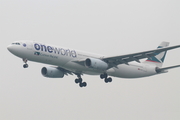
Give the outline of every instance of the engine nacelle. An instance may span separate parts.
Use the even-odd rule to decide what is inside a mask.
[[[85,61],[85,65],[86,67],[93,68],[99,70],[106,70],[108,68],[108,64],[105,62],[99,59],[93,58],[87,58]]]
[[[55,78],[63,78],[64,76],[64,72],[56,68],[52,67],[43,67],[41,70],[41,72],[44,77]]]

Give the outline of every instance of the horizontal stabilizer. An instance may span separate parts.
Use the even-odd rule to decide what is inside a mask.
[[[180,65],[175,65],[177,66],[172,66],[164,68],[159,68],[155,71],[159,73],[164,71],[170,69],[178,67],[180,67]]]

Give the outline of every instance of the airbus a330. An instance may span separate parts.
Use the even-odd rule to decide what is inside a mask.
[[[56,46],[33,41],[17,41],[10,44],[7,48],[11,53],[23,60],[25,64],[23,66],[24,68],[28,68],[27,61],[31,61],[48,64],[54,66],[43,67],[41,70],[42,76],[50,78],[62,78],[66,75],[77,75],[77,78],[75,79],[75,83],[79,84],[80,87],[86,87],[87,83],[83,81],[82,76],[83,74],[94,75],[99,75],[101,79],[104,79],[105,83],[112,82],[112,78],[108,76],[123,78],[135,78],[146,77],[163,73],[167,73],[169,69],[180,67],[180,65],[176,65],[164,68],[162,67],[167,51],[173,49],[180,47],[179,45],[168,47],[169,43],[167,42],[163,42],[159,45],[157,49],[150,50],[131,54],[122,55],[106,57],[101,55],[92,54],[63,47]],[[145,58],[147,59],[144,62],[139,60]]]

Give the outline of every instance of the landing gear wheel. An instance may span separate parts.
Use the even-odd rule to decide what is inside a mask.
[[[109,82],[107,78],[104,79],[105,83],[108,83]]]
[[[79,83],[79,86],[82,87],[86,87],[87,85],[87,83],[85,82],[81,83]]]
[[[24,68],[28,68],[28,64],[24,64],[23,66]]]
[[[108,79],[108,82],[112,82],[112,78],[110,77],[106,79]]]
[[[82,78],[78,78],[80,79],[75,79],[75,83],[82,83]]]
[[[75,79],[75,83],[78,84],[79,83],[79,79]]]
[[[104,78],[104,74],[101,74],[100,77],[102,80]]]
[[[28,61],[26,58],[23,58],[23,62],[25,63],[23,66],[24,68],[28,68],[27,60]]]
[[[82,83],[84,88],[85,87],[87,86],[87,83],[85,82]]]
[[[101,74],[100,77],[101,79],[106,78],[107,78],[108,75],[105,73],[103,74]]]
[[[79,83],[82,83],[82,78],[79,78]]]
[[[112,82],[112,78],[110,77],[108,78],[106,78],[104,79],[105,83]]]
[[[79,82],[79,86],[82,87],[86,87],[87,85],[87,83],[82,81],[84,80],[82,79],[80,74],[76,74],[78,78],[75,79],[75,83],[78,84]]]
[[[80,85],[78,86],[83,87],[83,84],[81,83],[78,84]]]

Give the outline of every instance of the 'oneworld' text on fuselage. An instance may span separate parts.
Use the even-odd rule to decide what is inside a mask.
[[[69,56],[74,58],[77,57],[76,51],[75,50],[71,50],[62,48],[58,48],[50,46],[43,45],[41,44],[35,43],[34,46],[35,50],[40,51],[42,51],[50,53],[59,54],[65,56]]]

